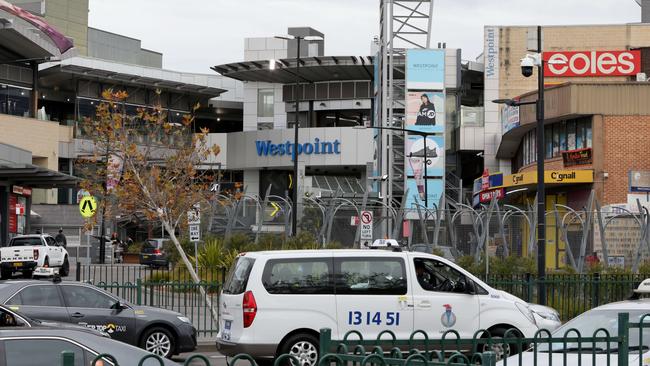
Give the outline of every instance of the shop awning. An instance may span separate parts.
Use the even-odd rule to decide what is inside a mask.
[[[9,182],[13,185],[20,185],[27,186],[31,188],[40,188],[45,189],[67,187],[76,187],[80,179],[76,177],[67,174],[41,167],[29,164],[18,164],[0,163],[0,181],[4,181]]]

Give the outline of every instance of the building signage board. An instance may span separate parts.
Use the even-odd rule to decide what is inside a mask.
[[[9,228],[8,228],[10,233],[17,233],[18,226],[17,223],[17,215],[15,214],[17,203],[17,196],[13,194],[9,194],[9,201],[8,224]]]
[[[548,184],[562,184],[585,183],[593,183],[593,170],[552,170],[550,171],[546,170],[544,181]],[[537,182],[537,172],[526,172],[522,173],[507,175],[504,179],[503,187],[512,187],[536,184]]]
[[[565,151],[562,152],[563,162],[565,167],[568,167],[580,165],[588,165],[592,164],[593,160],[592,153],[592,148],[583,148],[585,149],[580,149]]]
[[[545,61],[549,61],[544,65],[544,76],[549,77],[593,77],[616,76],[634,76],[641,71],[641,52],[638,50],[620,50],[618,51],[574,51],[544,52],[543,56]],[[556,61],[555,65],[550,62]]]
[[[504,134],[513,129],[520,126],[520,121],[519,106],[510,106],[504,105],[501,111],[501,120],[503,132]]]
[[[650,171],[629,171],[629,188],[630,192],[650,192]]]
[[[488,203],[492,201],[495,197],[498,200],[503,198],[505,194],[505,192],[503,188],[499,188],[497,189],[491,190],[479,193],[479,202],[482,203]]]
[[[313,142],[301,143],[297,145],[298,156],[303,154],[308,155],[341,155],[340,145],[341,147],[341,142],[337,139],[333,141],[322,141],[318,138],[314,138]],[[259,156],[282,156],[289,155],[294,157],[294,144],[292,141],[288,141],[278,144],[273,143],[271,140],[257,140],[255,142],[257,154]]]
[[[12,188],[12,193],[24,196],[31,196],[32,192],[32,190],[31,188],[15,185],[13,185]]]
[[[427,136],[411,133],[405,140],[405,166],[406,184],[409,189],[406,206],[412,209],[419,204],[431,208],[438,204],[439,198],[444,192],[445,162],[445,126],[446,122],[445,107],[445,49],[408,49],[406,59],[406,113],[405,128],[425,134]]]
[[[361,211],[360,218],[361,229],[360,236],[360,240],[373,240],[373,211]]]
[[[503,173],[499,172],[492,174],[488,174],[486,178],[486,171],[484,171],[483,176],[479,177],[474,180],[473,189],[473,194],[477,194],[483,191],[491,189],[500,188],[504,185],[504,177]]]
[[[445,49],[407,49],[406,84],[407,89],[414,90],[443,90],[445,77]]]

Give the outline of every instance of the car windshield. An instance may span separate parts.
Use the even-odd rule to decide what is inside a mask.
[[[10,246],[12,247],[27,246],[41,246],[42,242],[40,238],[38,237],[25,237],[21,238],[13,238],[11,241]]]
[[[618,333],[618,314],[625,311],[613,309],[602,310],[596,309],[584,313],[566,323],[551,334],[553,338],[574,338],[578,336],[572,329],[575,329],[580,332],[580,336],[584,338],[599,337],[606,337],[607,335],[602,329],[608,330],[610,337],[617,337]],[[607,352],[608,348],[607,342],[582,342],[579,344],[575,342],[560,343],[551,344],[552,352],[577,351],[579,348],[586,351]],[[641,347],[639,346],[640,334],[640,329],[636,328],[631,328],[629,332],[629,344],[630,350],[638,350],[640,349],[644,351],[648,349],[647,343],[650,338],[650,328],[642,328],[643,343],[646,343]],[[627,311],[631,324],[640,322],[643,316],[650,313],[648,310],[633,310]],[[615,351],[618,347],[617,342],[609,342],[609,351]],[[539,346],[538,350],[543,352],[549,349],[549,344],[543,344]],[[643,320],[650,327],[650,315]]]

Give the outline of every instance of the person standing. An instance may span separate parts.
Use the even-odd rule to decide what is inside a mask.
[[[55,240],[57,243],[65,248],[67,248],[67,239],[63,232],[62,228],[60,229],[59,229],[58,233],[55,238]]]

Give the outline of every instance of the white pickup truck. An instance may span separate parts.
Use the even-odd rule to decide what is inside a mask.
[[[31,278],[35,270],[41,268],[59,267],[59,275],[66,277],[69,273],[69,267],[68,254],[66,249],[58,244],[51,235],[43,234],[35,234],[33,235],[23,235],[17,236],[11,239],[7,247],[0,248],[0,274],[3,279],[11,278],[14,272],[22,272],[24,277]]]

